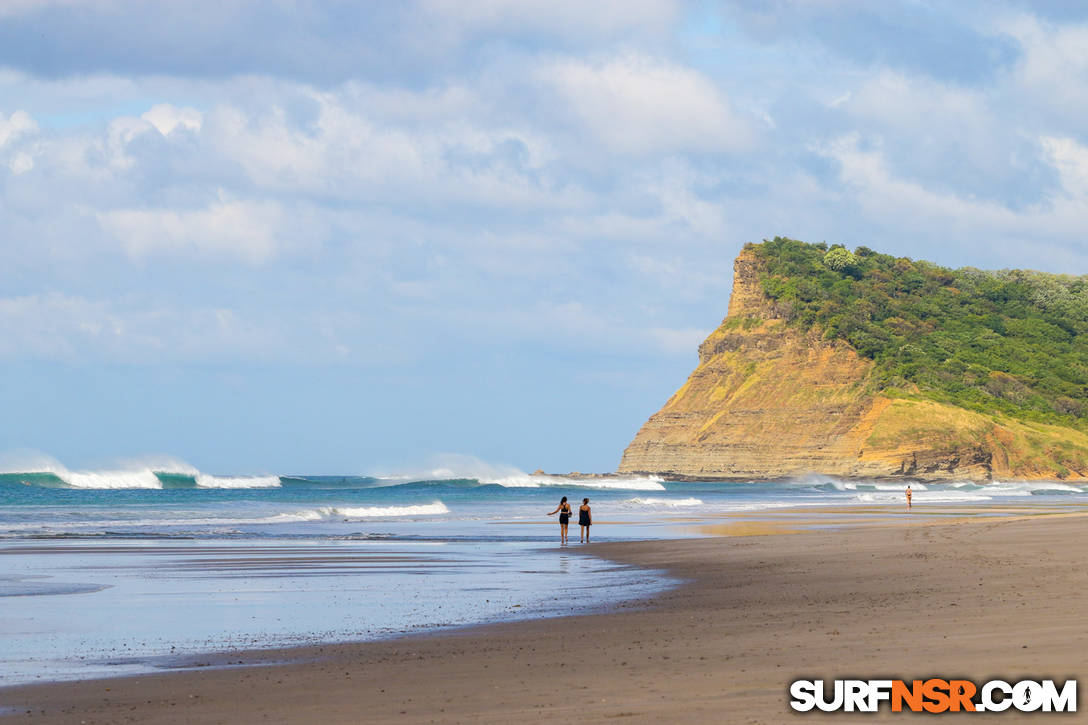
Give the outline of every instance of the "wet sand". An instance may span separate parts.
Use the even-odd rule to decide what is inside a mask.
[[[1038,511],[1003,517],[936,515],[909,519],[881,515],[883,523],[811,530],[796,522],[784,536],[753,526],[740,537],[593,545],[586,549],[601,557],[667,571],[685,582],[675,590],[608,613],[494,625],[388,641],[207,657],[207,664],[244,663],[250,666],[190,670],[108,680],[13,687],[0,691],[0,702],[7,710],[0,723],[381,723],[480,722],[773,723],[794,717],[840,720],[859,716],[794,715],[788,708],[787,687],[793,679],[961,677],[974,680],[1081,676],[1088,658],[1088,516]],[[972,722],[1010,718],[1002,715],[976,715]],[[804,525],[820,519],[814,512],[805,512]]]

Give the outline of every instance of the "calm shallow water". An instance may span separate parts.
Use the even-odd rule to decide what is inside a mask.
[[[7,542],[0,550],[0,635],[0,683],[82,678],[142,672],[164,664],[163,657],[229,650],[372,639],[424,629],[514,618],[555,616],[589,610],[658,592],[669,583],[651,573],[524,541],[312,540],[263,538],[207,542],[198,540],[34,541]]]

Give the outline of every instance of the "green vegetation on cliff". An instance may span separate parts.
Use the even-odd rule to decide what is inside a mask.
[[[1088,278],[1015,270],[991,272],[969,268],[949,269],[926,262],[876,253],[863,246],[853,251],[778,237],[746,247],[758,257],[761,288],[790,322],[802,328],[819,330],[826,339],[842,339],[875,364],[872,382],[877,389],[908,396],[928,398],[987,413],[1002,413],[1016,419],[1049,422],[1088,430]]]

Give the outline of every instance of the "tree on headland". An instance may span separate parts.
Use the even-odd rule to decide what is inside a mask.
[[[839,272],[848,272],[857,268],[858,259],[855,255],[842,246],[834,246],[823,256],[823,263],[830,269]]]

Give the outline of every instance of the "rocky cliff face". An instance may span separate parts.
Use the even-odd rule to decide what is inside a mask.
[[[727,318],[699,347],[699,365],[684,385],[645,423],[624,453],[618,470],[690,478],[776,479],[816,473],[846,477],[984,481],[994,479],[1081,479],[1088,476],[1088,464],[1082,458],[1088,450],[1088,436],[1071,429],[989,416],[927,400],[892,399],[874,388],[871,378],[872,364],[844,343],[826,341],[788,325],[782,314],[763,293],[758,280],[758,259],[747,250],[736,259],[734,283]]]

